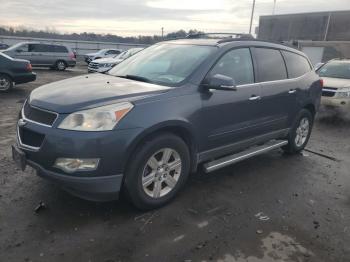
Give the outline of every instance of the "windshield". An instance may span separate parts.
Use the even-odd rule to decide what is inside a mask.
[[[318,71],[319,76],[322,77],[341,78],[346,79],[350,79],[350,63],[348,62],[343,62],[339,61],[337,62],[332,62],[328,63],[321,67]]]
[[[166,85],[175,85],[186,79],[216,48],[212,46],[181,45],[173,44],[157,44],[145,49],[117,65],[109,72],[109,74],[120,77],[125,77],[132,76],[136,81],[136,77],[139,81],[146,81]]]

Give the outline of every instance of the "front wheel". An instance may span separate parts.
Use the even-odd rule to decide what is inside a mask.
[[[137,149],[131,158],[125,175],[124,188],[128,197],[137,208],[145,210],[157,208],[171,201],[175,196],[184,184],[188,176],[190,168],[190,156],[188,148],[184,141],[180,138],[172,134],[161,134],[149,140]]]
[[[299,113],[293,126],[291,129],[289,134],[287,138],[288,139],[288,143],[284,148],[283,146],[283,150],[289,153],[297,153],[303,150],[307,144],[311,134],[314,118],[313,114],[308,110],[307,109],[303,109]]]

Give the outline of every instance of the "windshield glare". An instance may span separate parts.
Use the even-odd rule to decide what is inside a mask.
[[[319,76],[323,77],[340,78],[346,79],[350,79],[350,63],[346,62],[331,62],[329,63],[324,65],[324,66],[320,68],[318,72]]]
[[[176,85],[184,80],[204,61],[215,48],[211,46],[182,45],[174,44],[158,44],[150,47],[141,52],[138,53],[117,65],[108,73],[112,75],[124,77],[128,75],[131,75],[147,79],[151,82],[166,85]]]

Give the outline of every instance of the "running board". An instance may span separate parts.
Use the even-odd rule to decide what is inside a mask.
[[[251,147],[241,152],[221,158],[207,163],[204,166],[204,171],[207,173],[214,171],[227,166],[258,155],[265,153],[274,149],[279,148],[289,143],[285,140],[272,140],[262,145],[258,146]]]

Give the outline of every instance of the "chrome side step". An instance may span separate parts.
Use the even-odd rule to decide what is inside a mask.
[[[255,156],[265,153],[274,149],[279,148],[289,143],[285,140],[272,140],[260,146],[257,146],[251,147],[241,152],[221,158],[204,164],[204,171],[207,173],[217,170],[224,167],[241,161],[249,158]]]

